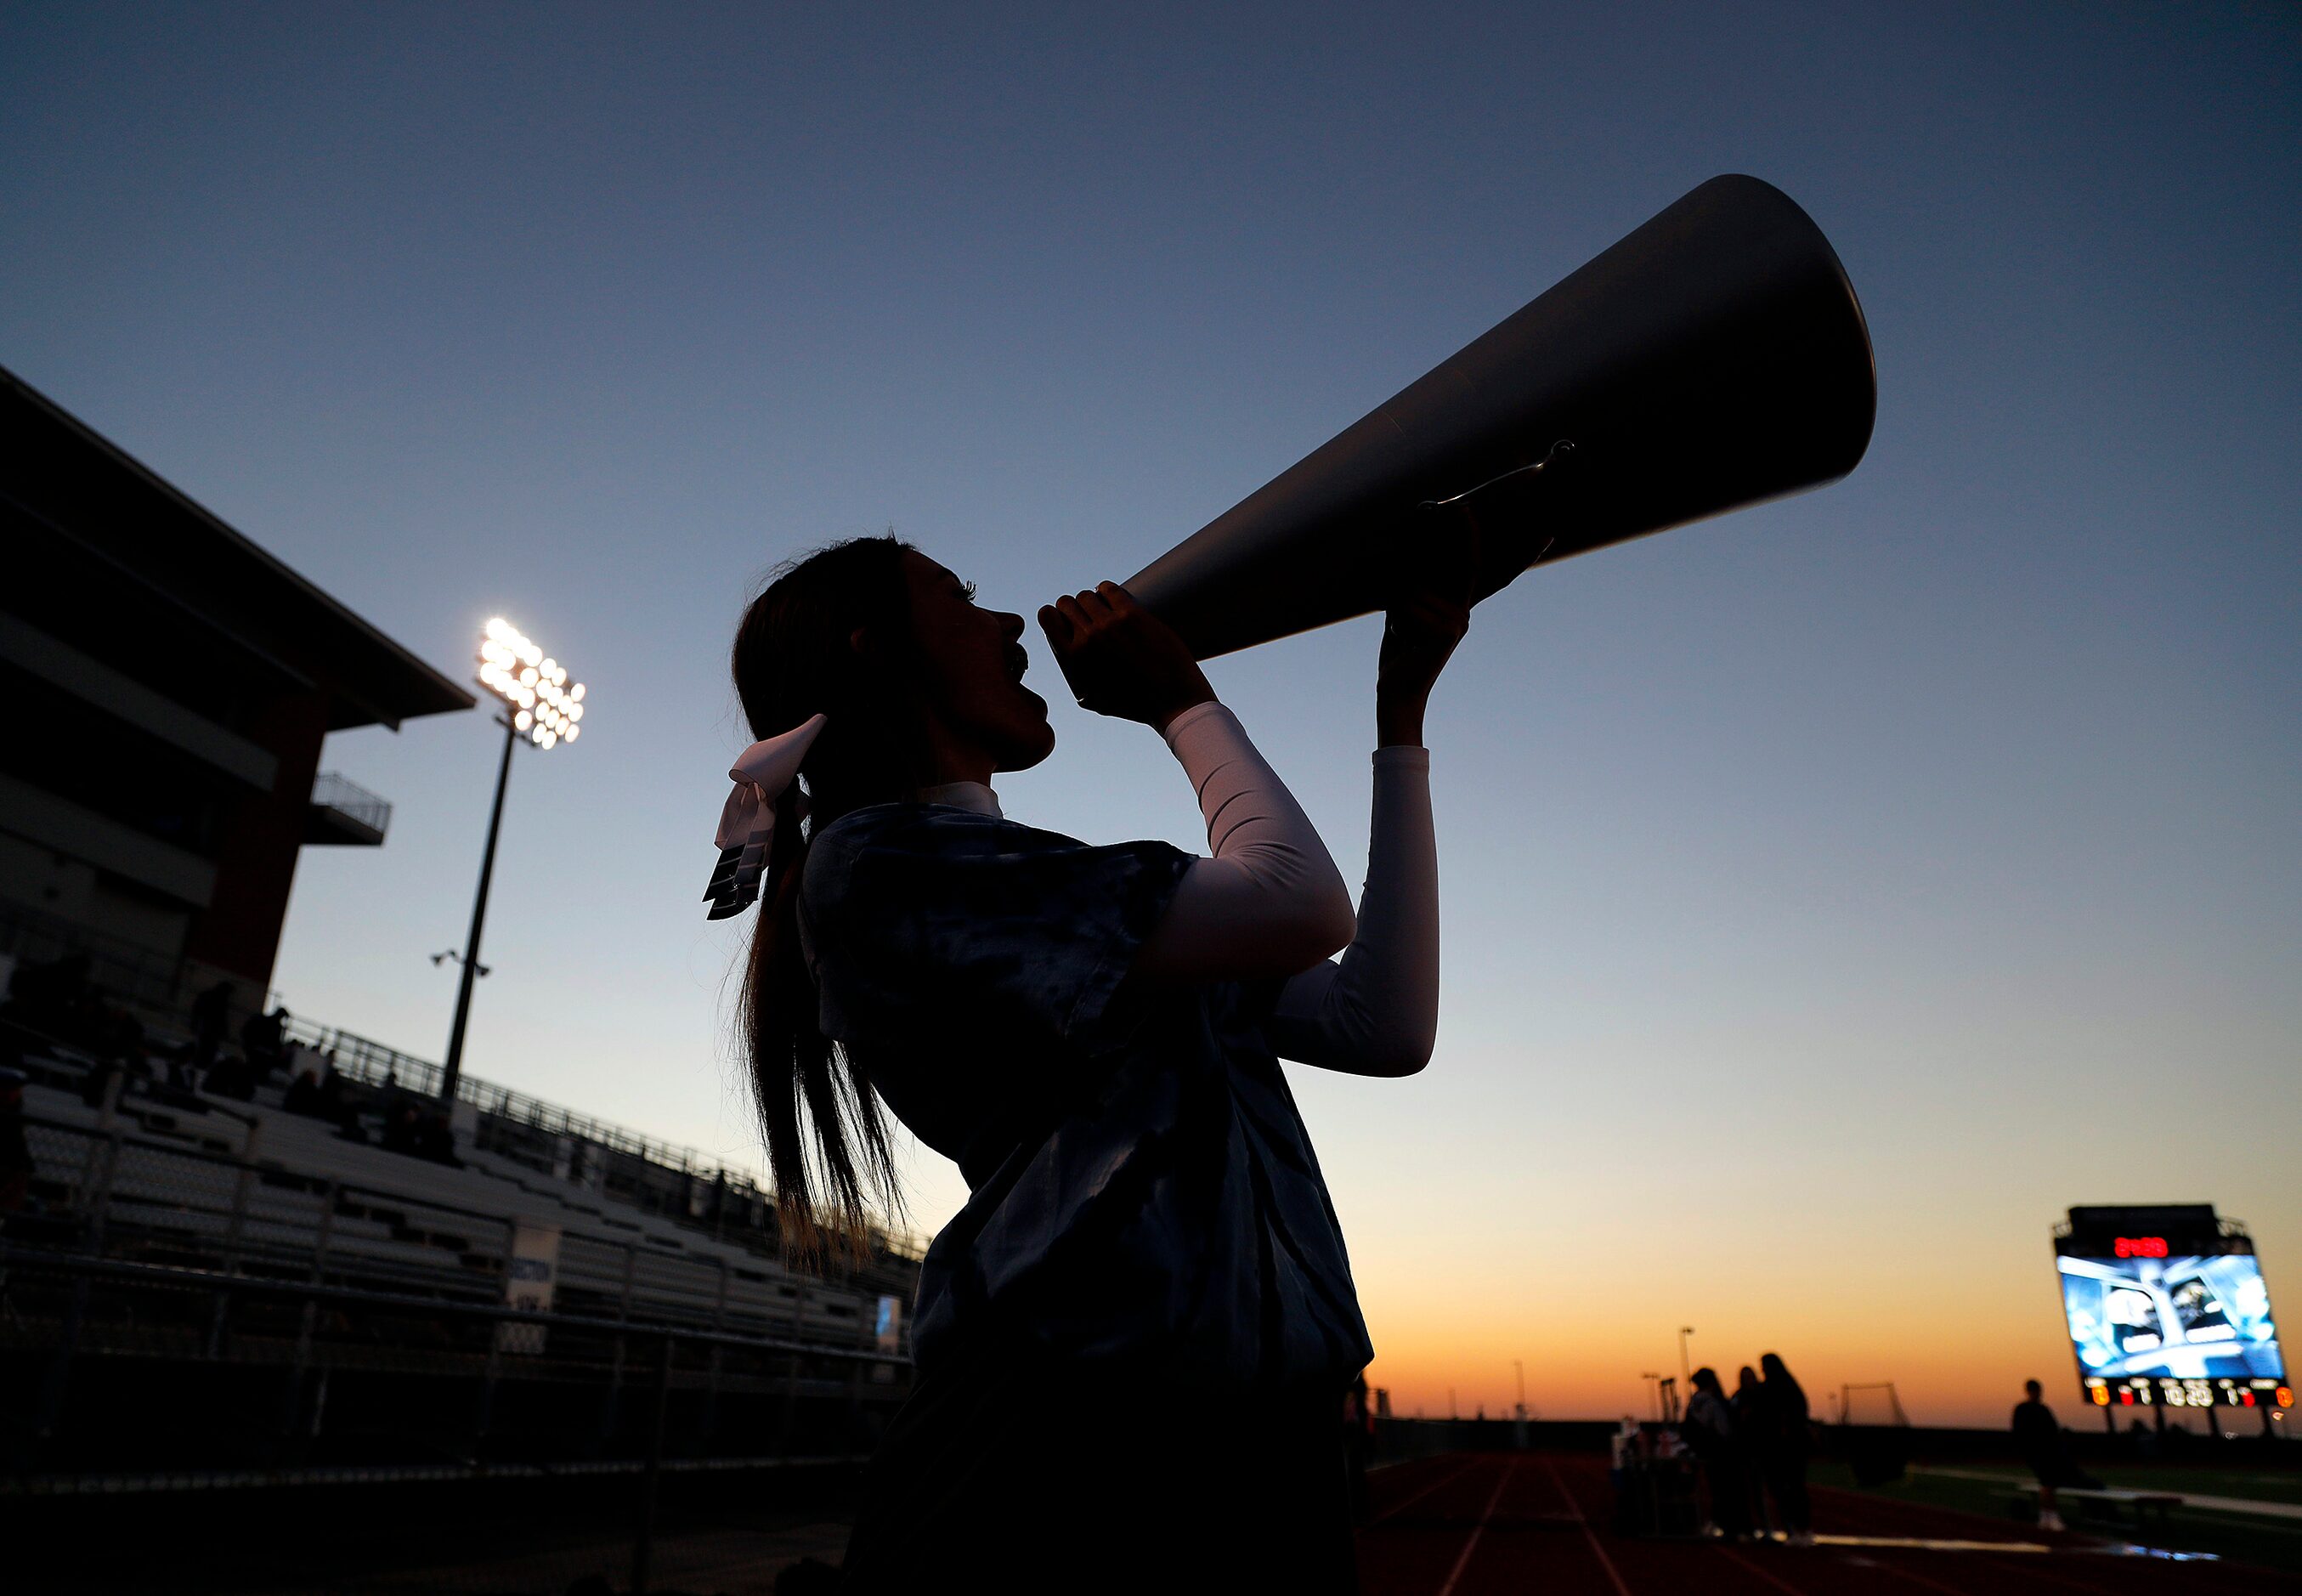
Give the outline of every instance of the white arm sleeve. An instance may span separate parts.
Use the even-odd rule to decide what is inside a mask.
[[[1176,716],[1164,735],[1198,794],[1213,857],[1194,860],[1179,884],[1170,906],[1138,953],[1132,973],[1151,980],[1178,982],[1286,977],[1318,964],[1351,939],[1354,920],[1347,886],[1307,817],[1254,747],[1234,715],[1214,701]]]
[[[1300,1063],[1361,1074],[1395,1076],[1414,1073],[1427,1064],[1435,1042],[1439,985],[1439,928],[1436,850],[1428,778],[1429,753],[1421,747],[1398,746],[1376,750],[1369,865],[1354,938],[1338,963],[1323,962],[1287,981],[1266,1033],[1278,1054]]]

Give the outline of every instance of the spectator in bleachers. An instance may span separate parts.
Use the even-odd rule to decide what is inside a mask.
[[[314,1113],[320,1117],[341,1125],[347,1114],[353,1113],[346,1098],[345,1077],[335,1068],[333,1053],[323,1054],[315,1092]]]
[[[243,1055],[225,1052],[219,1054],[213,1065],[204,1072],[199,1089],[206,1095],[245,1102],[253,1100],[256,1076]]]
[[[256,1084],[264,1082],[281,1063],[289,1012],[282,1004],[268,1013],[254,1012],[241,1028],[241,1043],[248,1064]]]
[[[116,1061],[133,1079],[151,1079],[155,1073],[147,1048],[144,1025],[126,1008],[97,995],[90,1007],[91,1046],[98,1056]]]
[[[386,1113],[381,1142],[383,1150],[461,1168],[461,1161],[455,1152],[451,1122],[448,1113],[405,1094]]]
[[[461,1167],[461,1161],[455,1153],[451,1121],[446,1111],[431,1111],[420,1115],[417,1122],[413,1150],[417,1156],[452,1167]]]
[[[0,1069],[0,1218],[24,1211],[29,1203],[29,1187],[37,1166],[29,1149],[24,1126],[22,1089],[27,1077],[14,1069]]]
[[[284,1105],[291,1112],[305,1114],[318,1114],[318,1090],[326,1063],[317,1049],[291,1038],[282,1047],[281,1065],[286,1084]]]
[[[314,1115],[319,1112],[319,1081],[316,1071],[298,1059],[284,1095],[283,1106],[288,1113],[301,1115]]]
[[[189,1061],[192,1068],[203,1075],[215,1064],[226,1031],[234,987],[231,981],[218,980],[201,993],[194,1001],[189,1012],[193,1033],[193,1051]]]
[[[418,1113],[414,1103],[403,1100],[388,1105],[381,1134],[380,1145],[383,1151],[409,1155],[416,1152]]]

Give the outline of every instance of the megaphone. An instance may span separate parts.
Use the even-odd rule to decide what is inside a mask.
[[[1382,609],[1418,507],[1489,497],[1508,512],[1508,527],[1487,514],[1477,590],[1483,597],[1528,568],[1836,480],[1863,457],[1876,417],[1876,378],[1864,316],[1843,267],[1819,229],[1787,195],[1753,177],[1726,174],[1702,184],[1128,580],[1123,585],[1204,659]]]

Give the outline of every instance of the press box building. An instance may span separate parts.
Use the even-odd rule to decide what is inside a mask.
[[[389,826],[389,803],[317,769],[326,733],[473,708],[474,697],[4,369],[0,369],[0,963],[87,953],[98,984],[148,1012],[167,1012],[218,977],[235,982],[243,1006],[267,990],[299,852],[307,845],[379,846]]]

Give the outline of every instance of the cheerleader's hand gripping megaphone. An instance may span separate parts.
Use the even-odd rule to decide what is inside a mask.
[[[1530,567],[1839,479],[1861,459],[1873,429],[1877,382],[1861,309],[1834,250],[1806,213],[1777,189],[1752,177],[1727,175],[1707,181],[1128,580],[1124,586],[1204,659],[1387,607],[1385,573],[1400,567],[1396,547],[1443,507],[1469,515],[1478,533],[1482,597]]]

